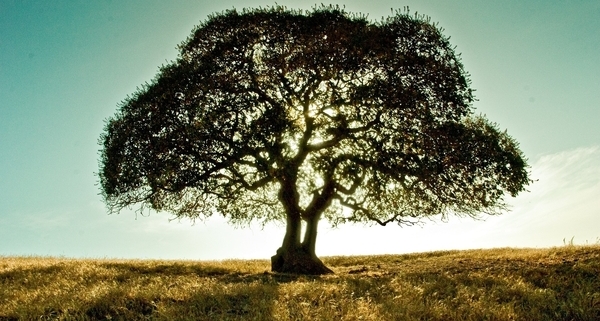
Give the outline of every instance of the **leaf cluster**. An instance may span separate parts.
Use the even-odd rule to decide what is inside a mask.
[[[304,12],[277,7],[239,11],[233,10],[211,16],[193,31],[191,36],[179,46],[180,54],[177,60],[161,68],[156,78],[122,103],[119,112],[107,122],[101,141],[100,181],[104,198],[110,209],[116,211],[135,204],[172,212],[178,217],[198,218],[220,213],[235,222],[279,220],[294,210],[306,218],[323,212],[332,223],[365,222],[410,224],[432,215],[492,213],[502,208],[504,195],[517,195],[529,182],[526,162],[514,139],[481,116],[473,116],[473,94],[468,77],[454,48],[436,25],[430,23],[428,18],[401,11],[379,22],[370,22],[365,16],[348,13],[338,7],[328,6]]]

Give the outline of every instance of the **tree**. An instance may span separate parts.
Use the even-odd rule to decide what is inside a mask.
[[[246,223],[253,220],[286,222],[286,235],[272,262],[273,271],[315,274],[331,272],[315,255],[318,222],[323,216],[334,224],[348,222],[413,224],[425,218],[453,215],[477,216],[481,213],[494,214],[505,208],[504,196],[514,196],[530,183],[526,162],[514,139],[481,116],[475,116],[472,105],[474,98],[469,79],[457,54],[439,28],[425,17],[398,11],[392,16],[379,22],[370,22],[365,16],[346,12],[338,7],[328,6],[306,11],[295,11],[280,7],[225,12],[211,16],[193,31],[192,35],[178,47],[180,54],[176,60],[160,68],[157,77],[121,103],[118,113],[108,121],[100,140],[102,145],[99,175],[103,198],[110,211],[116,212],[131,206],[170,212],[178,218],[202,219],[217,213],[227,217],[234,223]],[[307,224],[301,239],[302,220]]]

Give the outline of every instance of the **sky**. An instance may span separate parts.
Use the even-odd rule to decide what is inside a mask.
[[[0,256],[56,256],[80,258],[122,258],[207,260],[269,258],[281,244],[284,232],[283,224],[255,225],[236,229],[218,216],[203,222],[173,221],[168,213],[153,213],[144,217],[129,211],[109,215],[98,193],[98,141],[106,119],[115,114],[118,103],[155,75],[159,66],[177,57],[176,46],[188,37],[193,27],[213,13],[228,9],[272,6],[275,2],[227,0],[214,1],[102,0],[0,0]],[[529,160],[532,178],[536,180],[526,192],[508,201],[512,208],[501,215],[476,220],[452,218],[447,222],[433,221],[413,227],[346,225],[334,229],[322,222],[317,242],[318,256],[409,253],[442,250],[505,247],[544,247],[600,243],[600,125],[600,0],[554,1],[550,0],[462,1],[371,1],[347,0],[334,3],[377,20],[409,5],[411,11],[428,15],[443,28],[461,56],[476,91],[476,112],[487,116],[517,140]],[[311,9],[313,2],[280,0],[276,3],[292,8]]]

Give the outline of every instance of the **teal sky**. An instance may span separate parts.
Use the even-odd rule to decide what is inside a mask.
[[[116,105],[141,84],[152,79],[160,65],[176,57],[175,47],[189,35],[191,29],[210,14],[232,8],[270,6],[275,2],[255,1],[158,1],[74,0],[70,1],[0,0],[0,255],[59,255],[73,257],[106,257],[183,259],[268,258],[279,245],[284,232],[282,226],[272,225],[235,229],[216,218],[206,222],[170,221],[167,213],[154,213],[144,218],[128,211],[109,216],[100,198],[95,173],[98,169],[98,139],[106,119],[116,113]],[[475,105],[478,113],[484,114],[519,141],[532,166],[533,178],[538,180],[527,192],[511,201],[513,211],[482,221],[451,219],[449,223],[432,222],[418,228],[344,226],[335,230],[322,225],[316,250],[320,255],[387,253],[400,253],[441,249],[509,246],[530,247],[556,246],[574,236],[575,243],[600,243],[600,75],[600,0],[555,1],[547,0],[511,1],[337,1],[350,12],[361,12],[376,20],[408,5],[412,11],[426,14],[441,26],[461,53],[466,70],[470,72],[478,101]],[[277,1],[291,8],[311,8],[313,2]]]

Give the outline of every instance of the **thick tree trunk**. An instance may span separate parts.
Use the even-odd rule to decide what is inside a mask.
[[[271,257],[272,271],[274,272],[298,274],[313,275],[320,275],[333,273],[333,271],[326,267],[322,261],[317,257],[308,253],[303,247],[289,248],[284,248],[282,247],[277,250],[276,255]]]
[[[302,246],[305,250],[309,254],[316,257],[315,250],[317,234],[318,223],[321,216],[320,213],[316,215],[305,220],[307,224]]]
[[[299,242],[300,229],[295,226],[300,226],[300,219],[293,220],[288,215],[286,233],[282,246],[277,251],[276,255],[272,256],[271,260],[272,266],[272,271],[277,272],[299,274],[318,275],[332,273],[334,272],[326,267],[320,259],[316,256],[315,252],[316,234],[317,226],[320,215],[307,220],[307,227],[303,243]]]
[[[313,214],[308,216],[305,210],[303,214],[307,223],[306,235],[303,243],[300,242],[301,226],[301,210],[298,206],[299,196],[295,186],[296,182],[296,176],[295,175],[283,176],[280,181],[281,187],[278,197],[287,213],[287,218],[286,233],[282,245],[271,259],[272,267],[272,271],[276,272],[300,274],[318,275],[322,274],[333,273],[333,271],[326,267],[321,260],[316,257],[315,250],[317,224],[323,210],[327,205],[331,195],[326,198],[315,197],[311,204],[312,210],[308,212]],[[297,173],[298,168],[294,166],[291,170],[292,173]],[[327,188],[332,191],[333,184]]]
[[[298,247],[301,243],[300,244],[301,228],[301,219],[299,215],[292,216],[288,214],[287,218],[286,231],[282,245],[282,248],[293,248]]]

